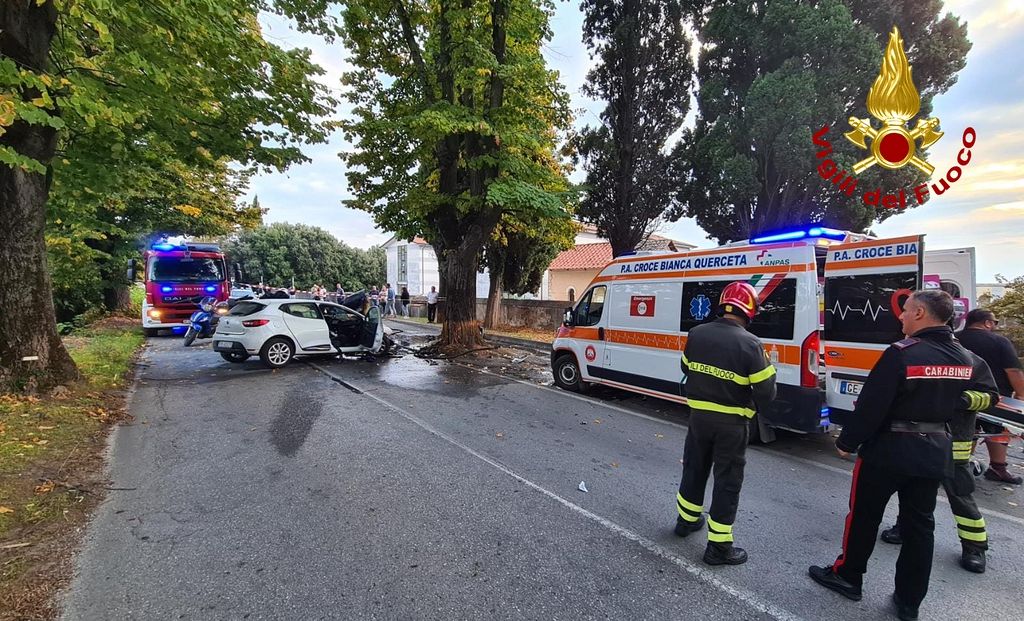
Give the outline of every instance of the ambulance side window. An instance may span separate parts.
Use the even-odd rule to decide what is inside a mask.
[[[769,277],[766,282],[758,281],[753,283],[760,297],[760,310],[748,329],[760,338],[793,339],[796,310],[797,284],[796,278],[788,278],[776,281]],[[693,281],[684,283],[681,325],[681,331],[686,332],[701,323],[713,320],[717,317],[719,299],[722,291],[731,281]]]
[[[574,326],[592,326],[597,324],[601,320],[606,293],[606,286],[598,286],[589,291],[578,303],[574,312]]]

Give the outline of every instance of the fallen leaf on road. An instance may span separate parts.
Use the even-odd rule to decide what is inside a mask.
[[[14,513],[14,510],[8,507],[4,506],[0,506],[0,514]]]
[[[1012,506],[1018,506],[1018,504],[1014,502],[1010,501],[1008,501],[1008,504]]]
[[[593,423],[594,422],[596,424],[601,424],[602,421],[599,419],[594,419]]]
[[[51,430],[57,428],[54,426],[39,426],[38,429],[41,430]]]
[[[35,487],[34,490],[36,494],[45,494],[53,491],[55,486],[53,481],[48,480],[43,483]]]
[[[612,462],[611,465],[613,467],[618,468],[620,464],[617,462]]]

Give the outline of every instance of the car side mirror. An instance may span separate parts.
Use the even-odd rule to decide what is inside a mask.
[[[132,259],[128,261],[128,266],[126,272],[126,278],[129,283],[134,283],[136,276],[136,259]]]
[[[567,327],[572,326],[572,307],[567,307],[564,314],[563,319],[563,325]]]

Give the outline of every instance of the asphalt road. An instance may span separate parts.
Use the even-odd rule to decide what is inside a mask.
[[[538,378],[514,379],[447,362],[436,364],[410,356],[376,361],[322,359],[270,372],[254,361],[232,366],[205,346],[185,350],[176,338],[152,338],[130,407],[136,421],[114,432],[110,458],[111,490],[89,529],[63,613],[66,619],[671,619],[885,619],[897,548],[879,543],[867,577],[863,602],[850,602],[815,585],[805,574],[808,564],[830,562],[839,550],[850,480],[850,464],[830,454],[828,438],[783,437],[775,445],[750,451],[735,537],[752,557],[744,567],[709,568],[700,563],[704,533],[682,540],[672,534],[686,420],[672,405],[601,391],[587,399],[540,385],[543,362],[534,357]],[[1018,593],[1023,576],[1024,521],[1015,511],[1020,492],[980,481],[993,550],[986,575],[967,574],[956,565],[959,547],[947,505],[939,504],[932,588],[922,608],[922,618],[1018,619],[1024,612]],[[425,330],[401,325],[407,336]]]

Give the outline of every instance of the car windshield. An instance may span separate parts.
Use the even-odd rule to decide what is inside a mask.
[[[195,281],[224,281],[224,267],[222,259],[206,258],[164,257],[155,257],[150,260],[148,279],[152,281],[186,282]]]

